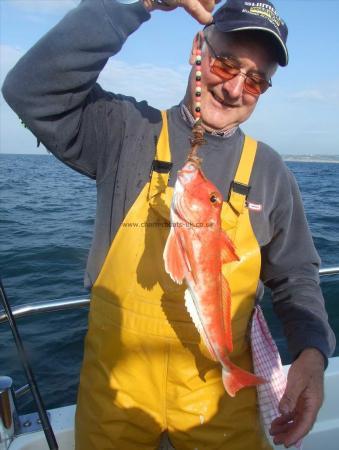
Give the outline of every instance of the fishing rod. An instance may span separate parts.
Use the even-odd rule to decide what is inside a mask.
[[[0,299],[5,311],[15,342],[27,379],[33,397],[35,402],[46,439],[50,450],[58,450],[58,445],[52,428],[44,405],[32,370],[20,335],[9,303],[1,279],[0,280]]]

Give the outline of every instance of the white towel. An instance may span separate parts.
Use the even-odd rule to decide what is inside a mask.
[[[271,334],[262,311],[259,305],[256,305],[253,315],[251,329],[251,343],[254,371],[256,375],[261,377],[268,382],[257,386],[258,399],[261,417],[265,432],[269,437],[269,431],[272,421],[280,415],[278,407],[281,399],[285,391],[287,379],[283,369],[279,352]],[[299,450],[302,448],[302,440],[299,440],[295,446]]]

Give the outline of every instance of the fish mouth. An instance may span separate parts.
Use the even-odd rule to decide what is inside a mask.
[[[194,178],[195,178],[200,167],[199,168],[199,163],[193,159],[194,160],[189,160],[189,161],[182,169],[178,171],[177,181],[181,184],[182,188],[186,185],[192,182]]]
[[[186,164],[182,169],[178,171],[177,179],[176,181],[174,197],[173,197],[175,209],[177,213],[182,220],[187,221],[187,214],[184,213],[187,208],[185,198],[185,187],[192,182],[196,175],[197,169],[195,162],[190,163]]]
[[[184,193],[184,187],[183,185],[178,178],[176,182],[175,192],[172,200],[175,214],[177,215],[179,219],[186,223],[190,222],[189,216],[187,213],[189,210],[189,205],[187,205]]]
[[[192,206],[188,203],[186,198],[185,191],[187,192],[188,187],[193,181],[196,185],[197,180],[196,179],[200,172],[201,174],[200,165],[200,159],[197,157],[193,157],[192,159],[188,158],[187,162],[182,169],[178,171],[177,178],[175,185],[173,200],[173,206],[176,213],[180,218],[183,222],[189,223],[197,219],[197,218],[192,217]]]
[[[172,200],[175,212],[179,217],[181,219],[186,222],[186,218],[184,213],[185,207],[183,206],[184,200],[184,187],[182,183],[180,181],[178,176],[177,182],[176,180],[175,192],[173,196],[173,200]]]

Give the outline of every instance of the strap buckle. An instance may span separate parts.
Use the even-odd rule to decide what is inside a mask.
[[[173,163],[171,162],[157,160],[153,160],[152,164],[151,173],[154,171],[154,172],[161,173],[166,173],[164,174],[170,173],[171,169],[172,169]]]
[[[251,188],[251,186],[241,183],[234,181],[232,181],[231,186],[231,191],[232,191],[239,194],[244,196],[247,198]]]

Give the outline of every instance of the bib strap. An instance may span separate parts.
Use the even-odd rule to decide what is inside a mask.
[[[172,168],[171,155],[169,143],[168,126],[167,116],[166,111],[161,111],[162,119],[162,127],[159,138],[157,144],[155,158],[153,161],[152,166],[150,177],[149,199],[153,197],[157,194],[163,192],[167,187],[171,169]]]
[[[257,147],[257,141],[246,135],[241,156],[236,173],[234,181],[232,182],[228,202],[237,213],[240,214],[242,213],[245,207],[248,194],[250,190],[249,182],[255,158]]]

